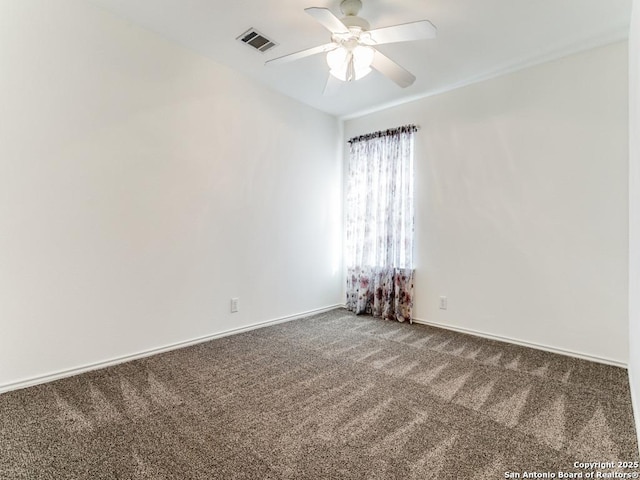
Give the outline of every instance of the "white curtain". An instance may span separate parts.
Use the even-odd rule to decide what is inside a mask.
[[[400,321],[411,320],[413,301],[413,236],[414,231],[413,156],[414,134],[418,129],[414,126],[407,126],[380,132],[351,139],[348,171],[346,205],[346,241],[345,252],[347,271],[347,308],[357,313],[369,313],[386,318],[394,318]]]

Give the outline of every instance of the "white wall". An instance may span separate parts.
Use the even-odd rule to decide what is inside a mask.
[[[629,110],[630,130],[629,203],[629,249],[630,253],[629,278],[629,333],[630,345],[629,370],[632,395],[635,409],[636,423],[640,446],[640,137],[640,0],[634,0],[632,14],[629,42]]]
[[[341,170],[337,120],[256,85],[234,72],[78,0],[0,0],[0,333],[0,390],[25,380],[203,336],[341,303],[340,248]],[[240,296],[240,313],[229,314],[229,299]]]
[[[416,147],[416,288],[415,316],[421,320],[516,340],[623,364],[627,362],[628,215],[627,44],[622,42],[571,56],[435,96],[429,97],[345,122],[345,137],[409,123],[419,124]],[[439,295],[448,296],[448,310],[438,310]]]

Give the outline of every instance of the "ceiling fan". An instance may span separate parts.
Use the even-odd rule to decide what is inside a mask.
[[[344,17],[340,20],[329,9],[315,7],[304,9],[330,32],[332,42],[269,60],[265,64],[278,64],[301,59],[316,54],[325,53],[330,72],[325,94],[335,85],[335,79],[345,82],[351,82],[362,78],[375,69],[403,88],[412,85],[416,79],[414,75],[377,50],[375,46],[385,44],[435,38],[437,29],[430,21],[424,20],[370,30],[370,25],[365,19],[358,16],[362,4],[361,0],[343,0],[340,6]]]

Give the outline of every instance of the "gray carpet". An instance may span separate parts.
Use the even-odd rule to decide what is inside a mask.
[[[506,472],[589,471],[573,467],[574,462],[638,460],[626,370],[423,326],[403,324],[353,315],[341,309],[328,313],[225,338],[36,387],[0,395],[0,479],[436,479],[501,479]]]

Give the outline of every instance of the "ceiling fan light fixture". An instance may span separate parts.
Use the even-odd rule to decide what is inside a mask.
[[[368,75],[371,71],[371,65],[373,61],[375,53],[374,49],[367,46],[358,45],[350,50],[343,45],[327,53],[327,64],[329,65],[331,75],[343,81],[349,81],[358,80]]]
[[[331,69],[340,69],[347,61],[348,54],[348,50],[341,46],[328,52],[326,56],[326,60],[328,65]]]

